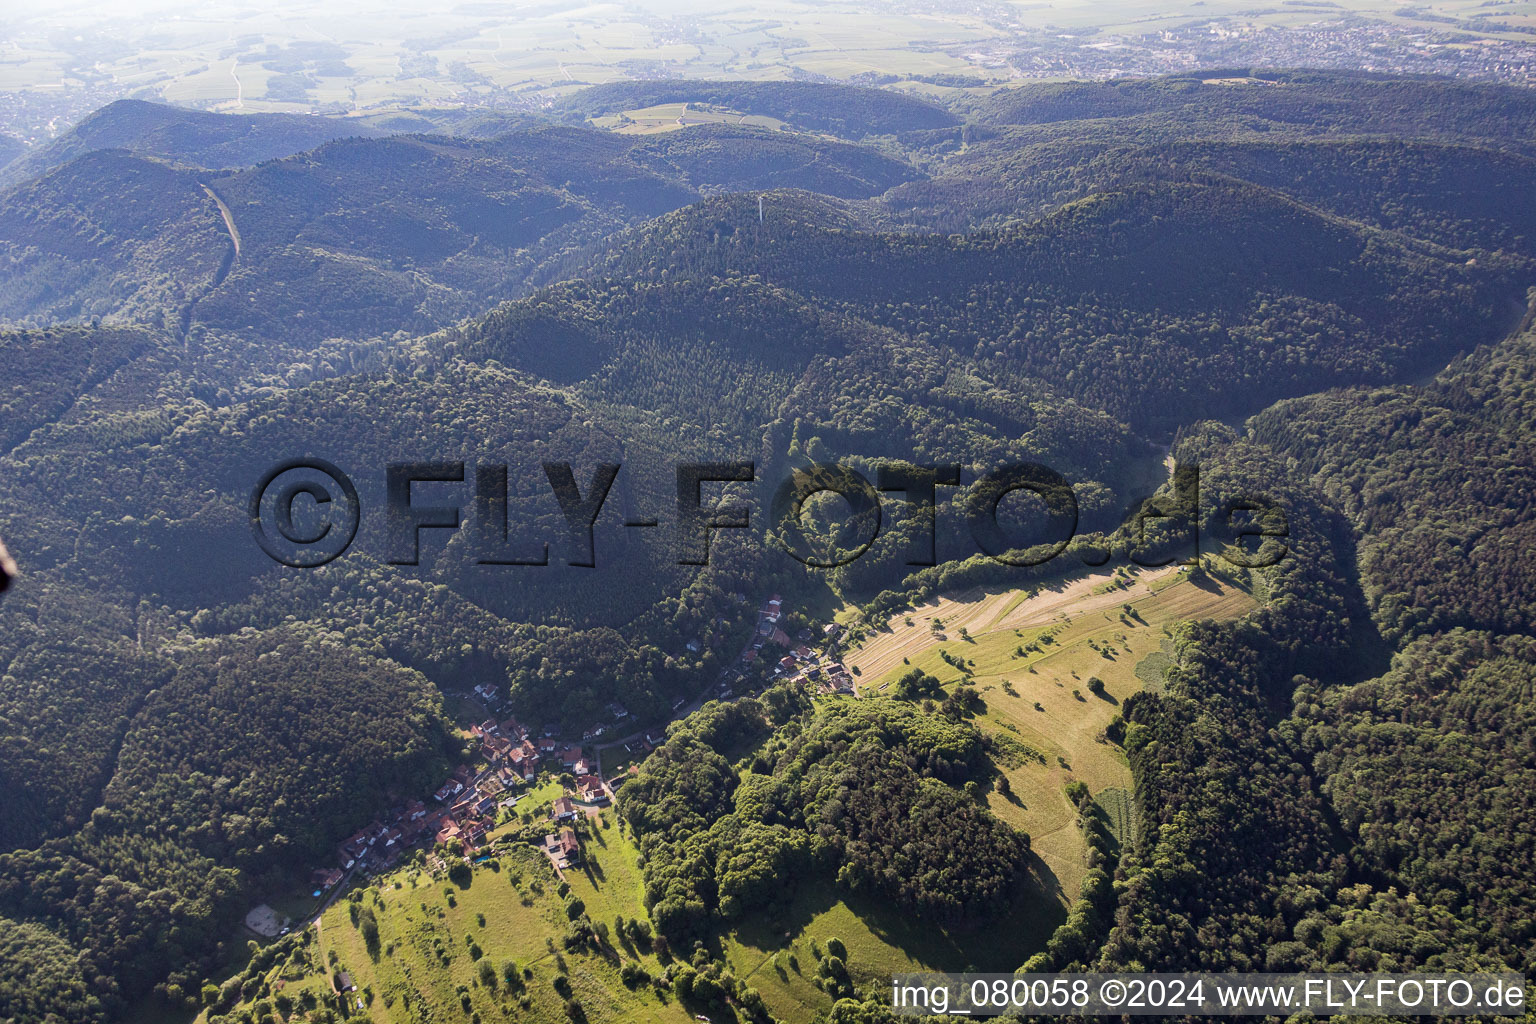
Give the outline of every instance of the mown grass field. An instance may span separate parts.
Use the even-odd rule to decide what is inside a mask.
[[[1124,833],[1130,828],[1128,806],[1132,781],[1124,753],[1103,735],[1126,697],[1145,686],[1136,666],[1150,656],[1161,655],[1168,629],[1180,621],[1205,618],[1228,619],[1242,615],[1256,605],[1252,597],[1235,584],[1208,577],[1196,582],[1173,566],[1158,570],[1085,575],[1048,589],[976,591],[945,597],[897,616],[845,660],[858,671],[860,693],[874,696],[914,666],[930,672],[951,688],[967,678],[978,688],[987,708],[975,721],[985,731],[1011,737],[1038,756],[1022,752],[1005,770],[1011,793],[991,792],[987,798],[994,814],[1030,834],[1034,851],[1051,872],[1050,887],[1063,905],[1075,897],[1085,870],[1083,837],[1064,789],[1072,780],[1085,783]],[[1098,695],[1089,686],[1094,677],[1103,683]]]

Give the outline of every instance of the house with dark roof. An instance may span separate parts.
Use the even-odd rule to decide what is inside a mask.
[[[567,865],[579,864],[581,860],[581,847],[575,831],[569,828],[561,829],[558,839],[559,852]]]

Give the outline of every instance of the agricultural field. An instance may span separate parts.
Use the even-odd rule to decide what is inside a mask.
[[[1053,875],[1049,886],[1064,903],[1075,897],[1085,869],[1083,833],[1074,825],[1076,810],[1063,790],[1073,780],[1087,785],[1123,840],[1130,825],[1131,772],[1122,751],[1103,735],[1127,696],[1160,677],[1151,670],[1168,660],[1164,649],[1170,627],[1186,619],[1234,619],[1256,606],[1253,598],[1240,584],[1205,573],[1197,581],[1175,566],[1160,569],[1085,575],[1041,590],[979,590],[945,597],[892,617],[886,626],[844,660],[857,675],[860,694],[877,695],[914,666],[935,675],[949,688],[966,679],[975,685],[987,706],[975,723],[986,732],[1016,740],[1006,773],[1010,792],[991,791],[988,804],[997,816],[1030,834],[1033,848]]]
[[[1349,24],[1392,36],[1390,45],[1361,55],[1393,65],[1393,47],[1412,47],[1412,34],[1438,34],[1455,25],[1460,40],[1440,46],[1446,72],[1482,67],[1479,51],[1491,44],[1531,44],[1536,8],[1529,0],[1444,0],[1415,6],[1383,0],[1293,1],[1263,9],[1231,0],[1020,3],[955,9],[879,10],[815,0],[786,0],[771,11],[701,5],[500,9],[472,3],[445,10],[411,6],[387,11],[346,0],[320,8],[289,0],[257,11],[205,10],[169,17],[84,19],[68,33],[53,31],[46,18],[17,13],[0,44],[0,113],[17,104],[27,110],[3,128],[30,140],[41,140],[111,99],[132,96],[225,111],[363,113],[404,106],[469,104],[541,109],[584,87],[633,79],[676,78],[751,80],[898,78],[900,90],[939,99],[1028,80],[1156,74],[1194,64],[1244,66],[1221,58],[1231,40],[1246,40],[1256,55],[1265,52],[1269,32],[1306,34],[1323,25]],[[1165,53],[1144,41],[1161,33],[1177,33],[1189,53]],[[634,122],[625,131],[672,130]],[[1526,60],[1512,51],[1510,69],[1523,69]]]

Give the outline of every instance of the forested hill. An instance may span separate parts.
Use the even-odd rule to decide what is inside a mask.
[[[26,324],[95,317],[165,322],[185,334],[223,333],[284,346],[281,355],[302,362],[309,348],[329,338],[424,332],[477,313],[549,276],[545,267],[631,223],[687,205],[707,191],[797,187],[846,198],[869,198],[918,175],[916,169],[886,154],[829,139],[706,125],[681,134],[639,137],[545,124],[485,139],[420,135],[335,139],[311,151],[236,171],[198,170],[119,150],[91,151],[0,196],[0,316]],[[238,255],[221,217],[221,201],[240,239]]]
[[[1405,371],[1433,369],[1466,343],[1493,340],[1519,321],[1532,265],[1518,257],[1468,260],[1460,254],[1334,218],[1252,184],[1154,184],[1098,193],[1023,228],[960,237],[861,231],[812,196],[776,194],[765,198],[762,222],[754,199],[712,200],[645,224],[587,265],[590,275],[649,278],[756,276],[810,299],[991,364],[1050,381],[1073,397],[1151,432],[1193,415],[1219,417],[1255,411],[1268,401],[1342,381],[1387,380]]]
[[[113,102],[84,118],[54,141],[28,153],[0,175],[0,181],[15,182],[33,177],[94,151],[120,149],[204,168],[233,168],[247,166],[311,149],[329,140],[351,135],[378,136],[387,132],[357,120],[294,114],[217,114],[127,98]]]
[[[761,599],[783,593],[792,637],[834,613],[887,615],[950,585],[1015,587],[1042,581],[979,557],[945,489],[938,566],[910,576],[903,511],[865,559],[828,575],[805,572],[764,514],[773,487],[812,461],[957,463],[972,481],[999,462],[1043,462],[1071,478],[1091,549],[1130,550],[1125,513],[1166,480],[1166,455],[1200,466],[1203,528],[1219,538],[1229,503],[1262,494],[1285,509],[1291,558],[1243,577],[1259,607],[1230,623],[1170,623],[1156,684],[1124,702],[1115,730],[1136,777],[1135,818],[1113,880],[1042,955],[1055,967],[1213,969],[1535,967],[1532,950],[1530,746],[1533,343],[1519,324],[1536,280],[1531,94],[1448,82],[1305,73],[1255,77],[1226,71],[1141,82],[1031,86],[939,107],[898,93],[794,83],[624,83],[577,95],[552,116],[404,111],[336,137],[323,119],[227,120],[126,104],[106,109],[0,197],[0,531],[22,572],[0,607],[0,790],[21,792],[0,823],[0,1018],[118,1024],[156,996],[178,1004],[217,973],[240,915],[383,808],[432,791],[480,715],[469,688],[493,681],[521,719],[578,738],[620,701],[648,729],[712,691],[754,634]],[[1024,842],[966,795],[989,770],[974,730],[922,708],[804,707],[782,694],[676,724],[625,800],[656,924],[687,943],[751,912],[775,882],[746,856],[887,902],[917,922],[974,925],[1012,882]],[[383,512],[385,464],[425,458],[508,465],[508,543],[549,565],[481,565],[469,531],[426,533],[419,566],[390,563]],[[313,572],[273,564],[250,539],[249,489],[275,461],[321,456],[352,475],[367,510],[353,550]],[[755,484],[707,492],[752,504],[749,528],[717,531],[708,567],[680,564],[673,534],[677,461],[752,461]],[[594,530],[598,566],[582,567],[542,462],[569,460],[584,495],[596,464],[623,464]],[[586,116],[682,102],[707,106],[715,124],[612,124]],[[917,837],[899,807],[960,826]],[[967,866],[953,885],[929,884],[949,855]],[[470,517],[473,484],[442,484]],[[845,1018],[885,1021],[872,1002]]]
[[[822,83],[671,80],[667,81],[619,82],[591,87],[577,92],[563,102],[563,110],[582,117],[593,117],[614,112],[684,102],[710,104],[750,114],[768,115],[803,130],[823,132],[849,139],[951,128],[961,123],[953,113],[933,103],[886,90]]]
[[[1476,352],[1424,385],[1332,392],[1278,405],[1253,420],[1255,435],[1296,460],[1347,513],[1364,536],[1360,552],[1362,579],[1380,626],[1394,641],[1461,628],[1536,635],[1536,566],[1527,555],[1536,541],[1536,512],[1529,497],[1536,492],[1536,443],[1529,426],[1536,421],[1536,337],[1529,332]],[[1419,598],[1428,591],[1438,595],[1433,603]]]
[[[1530,238],[1524,206],[1511,198],[1532,187],[1529,166],[1536,112],[1529,90],[1421,78],[1409,79],[1321,71],[1285,72],[1227,70],[1136,80],[1028,84],[995,93],[977,104],[967,128],[970,144],[950,156],[932,180],[903,186],[886,198],[898,224],[950,232],[1029,218],[1097,190],[1131,182],[1221,176],[1267,185],[1334,213],[1457,247],[1498,249]]]
[[[1304,136],[1438,137],[1490,142],[1503,149],[1532,153],[1536,134],[1536,98],[1529,90],[1429,77],[1406,77],[1334,71],[1272,71],[1265,69],[1214,69],[1162,78],[1032,84],[996,92],[979,106],[976,119],[986,124],[1023,126],[1165,114],[1169,123],[1182,125],[1178,133],[1216,134],[1221,128]]]
[[[0,170],[2,170],[15,160],[26,152],[27,147],[20,139],[8,134],[0,134]]]

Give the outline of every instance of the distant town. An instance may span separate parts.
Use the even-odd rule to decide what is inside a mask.
[[[1536,83],[1536,29],[1523,41],[1475,33],[1474,26],[1449,25],[1442,32],[1347,15],[1334,15],[1297,28],[1249,25],[1228,18],[1136,35],[1065,32],[1052,36],[1037,33],[1018,45],[998,47],[965,55],[981,66],[1006,72],[1013,79],[1058,78],[1098,80],[1179,73],[1204,68],[1324,68],[1400,74],[1433,74],[1527,85]],[[1328,4],[1308,4],[1309,8],[1325,9]]]
[[[968,42],[909,41],[905,47],[956,69],[948,73],[875,73],[851,67],[841,76],[799,66],[785,66],[788,77],[803,81],[841,81],[902,89],[988,89],[1019,81],[1143,77],[1216,68],[1320,68],[1436,75],[1528,85],[1536,82],[1536,25],[1502,20],[1496,8],[1462,19],[1404,6],[1391,17],[1352,12],[1331,0],[1284,0],[1280,8],[1164,20],[1141,31],[1091,27],[1056,28],[1025,25],[993,5],[975,2],[968,11],[947,5],[934,16],[971,16],[989,28]],[[375,79],[346,65],[342,48],[268,79],[260,92],[241,83],[241,62],[283,54],[266,66],[287,68],[293,54],[270,46],[225,62],[238,48],[218,54],[223,75],[204,62],[191,70],[205,85],[189,96],[179,83],[191,73],[173,63],[123,76],[110,68],[113,44],[89,36],[51,40],[64,46],[57,57],[71,87],[32,88],[22,84],[0,90],[0,133],[29,146],[47,142],[99,107],[120,98],[159,100],[203,109],[246,112],[280,110],[335,115],[374,113],[409,106],[468,106],[517,111],[546,111],[571,89],[620,79],[743,78],[729,67],[701,68],[697,61],[636,58],[602,62],[600,76],[562,73],[558,80],[536,77],[505,81],[461,61],[442,62],[421,51],[402,55],[396,78]],[[708,34],[662,19],[651,26],[654,43],[709,48]],[[1271,15],[1312,17],[1303,23],[1271,24]],[[373,98],[359,103],[360,90]],[[17,57],[26,49],[13,41]]]

